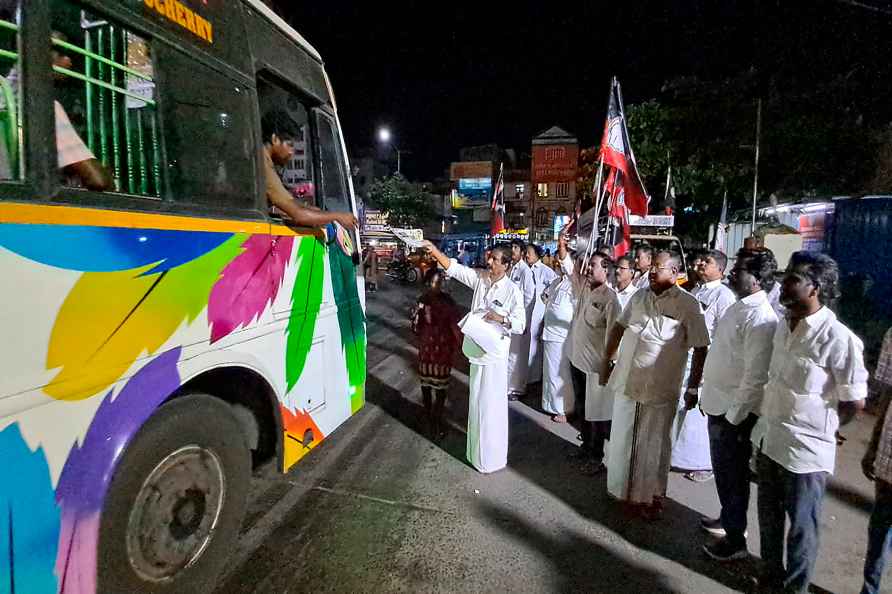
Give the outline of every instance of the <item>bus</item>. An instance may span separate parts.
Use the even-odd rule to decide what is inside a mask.
[[[259,0],[0,0],[0,351],[0,593],[207,592],[223,568],[242,521],[252,472],[272,468],[286,472],[364,405],[366,362],[365,308],[358,235],[334,223],[320,229],[296,227],[268,207],[265,189],[271,170],[264,122],[275,115],[281,142],[289,142],[294,154],[278,173],[295,199],[325,211],[357,214],[344,142],[329,80],[318,52]]]

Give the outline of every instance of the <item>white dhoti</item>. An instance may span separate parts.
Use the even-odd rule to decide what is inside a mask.
[[[526,394],[527,389],[527,380],[529,368],[530,334],[527,332],[519,335],[512,335],[507,367],[508,393]]]
[[[490,473],[504,468],[507,464],[508,436],[507,367],[503,360],[483,365],[471,364],[469,378],[470,389],[466,455],[469,462],[481,473]]]
[[[641,504],[652,504],[654,496],[665,496],[667,487],[671,449],[670,433],[676,408],[675,402],[648,404],[641,404],[621,394],[615,394],[612,429],[608,457],[607,489],[611,495],[624,501]]]
[[[671,453],[671,467],[688,471],[707,470],[712,470],[707,417],[696,408],[689,411],[685,410],[684,393],[690,372],[691,356],[689,355],[683,382],[683,386],[671,432],[673,443]]]
[[[609,421],[612,419],[614,403],[613,391],[607,386],[599,386],[599,373],[588,373],[586,381],[585,420],[590,422],[601,421]]]
[[[542,409],[549,414],[558,415],[565,415],[573,412],[575,405],[575,397],[572,383],[571,364],[569,360],[569,351],[570,345],[568,341],[543,341],[543,374],[542,397]]]
[[[534,383],[543,381],[543,369],[544,363],[543,358],[544,344],[541,339],[542,329],[544,324],[545,304],[538,298],[532,314],[530,326],[530,341],[528,361],[528,372],[527,383]]]

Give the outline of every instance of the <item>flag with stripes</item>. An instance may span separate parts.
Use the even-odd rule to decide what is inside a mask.
[[[504,184],[504,169],[503,164],[501,162],[499,176],[494,188],[491,209],[491,235],[496,235],[506,230],[505,221]]]

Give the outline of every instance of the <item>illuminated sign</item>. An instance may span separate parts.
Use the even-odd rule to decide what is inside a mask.
[[[637,226],[660,227],[674,227],[674,216],[670,215],[650,215],[643,217],[636,215],[630,215],[629,220],[630,225]]]
[[[379,210],[365,209],[362,228],[364,232],[374,231],[383,232],[391,231],[388,222],[388,215]]]
[[[462,178],[457,180],[457,189],[453,191],[452,198],[452,206],[454,209],[488,207],[492,198],[492,179],[488,177],[483,177],[479,178]]]
[[[154,9],[157,13],[198,37],[209,43],[213,43],[213,27],[211,23],[177,0],[144,0],[145,6],[150,9]]]
[[[553,237],[556,241],[559,237],[561,232],[565,226],[569,224],[570,220],[569,215],[557,215],[554,217],[553,232]]]

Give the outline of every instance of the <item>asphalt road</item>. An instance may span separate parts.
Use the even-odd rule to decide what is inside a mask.
[[[556,425],[538,410],[534,398],[511,404],[509,468],[489,476],[479,475],[464,459],[467,398],[467,366],[455,370],[447,413],[453,426],[443,443],[431,442],[420,421],[420,390],[411,368],[415,354],[406,313],[419,288],[395,286],[385,280],[369,299],[368,404],[286,475],[255,478],[249,513],[216,594],[359,592],[688,592],[716,593],[747,590],[753,561],[720,566],[706,559],[700,549],[705,540],[698,527],[699,517],[718,514],[714,483],[694,484],[675,474],[671,475],[665,519],[655,523],[627,519],[606,495],[605,477],[584,477],[567,457],[577,445],[572,427]],[[824,506],[822,542],[814,592],[858,592],[866,540],[867,517],[872,503],[872,486],[860,475],[859,462],[874,420],[867,416],[844,431],[849,441],[842,447]],[[754,495],[750,513],[750,551],[759,554]],[[470,295],[460,287],[450,288],[459,300],[467,302]]]

